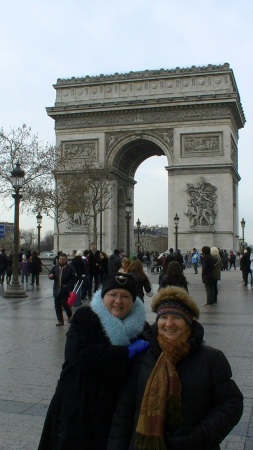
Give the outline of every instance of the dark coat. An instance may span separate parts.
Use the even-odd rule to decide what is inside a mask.
[[[214,266],[215,264],[214,259],[211,254],[203,254],[202,263],[202,279],[203,283],[207,284],[214,283],[215,279],[214,272]]]
[[[250,273],[250,263],[251,265],[250,256],[250,252],[246,251],[247,252],[244,252],[241,258],[240,263],[240,267],[242,271],[246,274]]]
[[[242,414],[243,408],[243,397],[238,387],[232,379],[231,368],[226,358],[222,352],[203,344],[203,328],[198,322],[194,322],[192,337],[190,338],[191,352],[175,366],[182,384],[182,403],[183,427],[166,429],[165,439],[169,435],[178,440],[178,446],[174,447],[178,449],[181,442],[180,450],[220,450],[219,444],[238,422]],[[152,328],[152,335],[149,331],[144,337],[153,343],[147,351],[136,359],[135,368],[127,381],[125,388],[122,393],[114,414],[107,450],[137,450],[135,443],[135,436],[133,432],[136,428],[142,400],[147,382],[161,352],[160,348],[156,339],[157,329],[156,323]],[[197,438],[197,444],[189,439],[190,434],[193,430],[201,432],[203,427],[204,432]],[[173,443],[168,444],[168,450],[173,450]]]
[[[84,275],[88,276],[88,265],[87,260],[85,260],[81,257],[83,256],[75,256],[72,261],[71,265],[75,268],[76,274],[78,280],[82,280],[83,276]]]
[[[105,450],[110,428],[111,419],[119,391],[122,385],[129,363],[127,346],[112,346],[100,323],[98,316],[88,307],[81,307],[74,315],[70,329],[67,335],[65,354],[66,361],[63,366],[60,378],[55,393],[48,410],[40,443],[38,450]]]
[[[172,277],[169,279],[168,280],[168,275],[163,275],[160,280],[159,283],[159,290],[168,286],[169,285],[181,287],[187,290],[188,292],[188,283],[185,276],[182,273],[182,275],[179,279],[179,277],[171,279]]]
[[[36,256],[31,256],[29,259],[29,265],[30,273],[33,274],[37,275],[41,273],[42,271],[42,266],[40,257]]]
[[[136,293],[139,298],[143,301],[144,301],[144,296],[146,291],[146,293],[151,293],[152,289],[152,285],[151,285],[149,280],[147,276],[145,275],[146,276],[142,278],[139,276],[134,272],[129,272],[129,274],[133,277],[135,281]]]
[[[3,272],[6,270],[8,263],[8,261],[6,253],[4,252],[5,253],[0,253],[0,271],[4,271]]]
[[[97,250],[93,253],[91,250],[89,253],[88,261],[89,267],[89,273],[91,276],[95,275],[99,273],[100,253],[100,252],[101,251]]]
[[[109,257],[108,262],[108,273],[113,274],[113,273],[117,273],[121,267],[121,263],[122,259],[118,254],[113,254]]]
[[[60,295],[62,295],[67,298],[69,294],[72,290],[74,286],[76,279],[75,272],[75,268],[70,264],[66,264],[64,267],[62,274]],[[54,276],[53,294],[55,297],[59,295],[58,285],[59,277],[59,264],[57,264],[52,267],[51,272]]]

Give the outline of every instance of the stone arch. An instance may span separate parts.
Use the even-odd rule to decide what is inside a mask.
[[[176,212],[180,218],[178,231],[180,248],[185,249],[207,245],[230,249],[238,249],[238,185],[240,178],[238,171],[238,151],[239,129],[243,128],[245,120],[238,90],[232,68],[226,63],[218,66],[209,64],[205,67],[198,67],[152,70],[93,77],[87,76],[82,78],[58,79],[54,87],[56,91],[55,105],[47,109],[47,114],[55,120],[56,139],[57,145],[66,145],[73,159],[92,158],[99,166],[108,168],[112,175],[112,197],[110,210],[103,213],[103,233],[104,249],[110,253],[120,243],[119,238],[124,241],[125,227],[124,223],[123,203],[130,195],[134,200],[135,173],[140,164],[150,156],[163,154],[167,157],[168,187],[168,223],[169,243],[173,247],[174,237],[174,217]],[[61,232],[62,236],[62,248],[68,250],[68,242],[78,247],[78,233],[67,232],[63,227]],[[206,187],[214,193],[209,201],[205,191]]]
[[[126,229],[125,208],[126,200],[130,197],[134,207],[134,187],[136,183],[134,179],[135,173],[141,163],[150,157],[163,155],[166,156],[170,165],[172,161],[173,147],[172,149],[173,136],[172,131],[163,133],[170,137],[170,146],[160,138],[149,133],[128,134],[127,136],[120,138],[117,142],[110,146],[110,151],[107,152],[106,167],[113,171],[117,184],[116,192],[114,194],[117,206],[116,213],[114,219],[117,223],[117,237],[114,235],[119,248],[125,248],[126,242]],[[133,215],[132,213],[130,229],[130,236],[133,236]],[[134,248],[133,242],[129,245]]]

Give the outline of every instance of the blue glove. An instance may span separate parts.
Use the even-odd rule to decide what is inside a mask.
[[[128,346],[129,355],[129,359],[132,359],[137,355],[141,353],[149,347],[150,347],[150,343],[141,339],[137,339],[137,340]]]

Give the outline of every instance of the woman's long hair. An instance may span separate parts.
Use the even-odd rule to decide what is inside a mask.
[[[144,271],[143,266],[140,260],[136,259],[131,262],[127,269],[127,272],[130,273],[130,272],[134,273],[142,280],[146,279],[147,277]]]
[[[182,286],[188,283],[184,275],[181,267],[178,261],[171,261],[168,265],[166,272],[167,281],[168,285],[177,286]]]

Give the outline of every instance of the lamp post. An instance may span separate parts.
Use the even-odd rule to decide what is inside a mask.
[[[174,218],[175,230],[175,251],[179,250],[178,249],[178,230],[179,218],[177,214],[177,212]]]
[[[140,229],[141,223],[139,219],[139,217],[136,223],[137,229],[137,250],[139,254],[140,246]]]
[[[36,217],[37,221],[38,237],[38,256],[40,253],[40,233],[42,220],[42,216],[39,211]]]
[[[131,256],[130,255],[130,223],[132,208],[133,205],[131,201],[131,198],[129,197],[125,205],[126,216],[127,224],[127,245],[126,243],[127,257]]]
[[[244,238],[244,231],[246,222],[245,221],[243,217],[241,221],[242,233],[242,250],[244,253],[244,245],[245,247]]]
[[[18,259],[19,245],[19,204],[22,197],[20,193],[23,183],[25,172],[21,169],[19,161],[17,162],[15,167],[11,173],[11,182],[15,193],[11,196],[14,198],[15,205],[14,220],[14,236],[13,259],[13,263],[12,267],[13,269],[12,280],[11,284],[7,286],[7,288],[4,292],[4,297],[15,298],[27,297],[26,291],[22,287],[19,282],[19,263]]]

